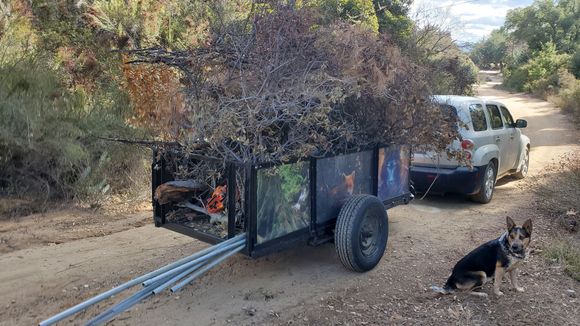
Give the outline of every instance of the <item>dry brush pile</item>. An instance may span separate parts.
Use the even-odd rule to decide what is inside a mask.
[[[182,144],[184,153],[200,153],[227,161],[248,162],[286,161],[291,159],[344,151],[378,144],[403,143],[435,149],[443,149],[458,135],[454,118],[444,115],[430,100],[425,69],[407,60],[387,34],[377,34],[357,26],[338,21],[328,25],[320,25],[316,12],[310,9],[294,9],[279,7],[275,10],[253,11],[245,19],[225,24],[217,24],[205,45],[189,51],[170,51],[159,49],[146,49],[131,51],[132,64],[156,63],[169,65],[181,70],[186,104],[185,111],[173,116],[173,140]]]

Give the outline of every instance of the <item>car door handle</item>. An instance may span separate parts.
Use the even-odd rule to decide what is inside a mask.
[[[496,136],[495,140],[497,141],[495,142],[500,142],[501,140],[502,139],[498,136]]]

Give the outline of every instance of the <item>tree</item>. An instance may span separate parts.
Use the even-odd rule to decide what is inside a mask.
[[[408,14],[412,0],[315,0],[310,3],[309,6],[319,8],[325,21],[332,21],[336,18],[340,18],[348,22],[364,26],[375,32],[383,33],[387,33],[398,40],[407,39],[411,35],[414,24]]]
[[[412,1],[413,0],[372,0],[378,21],[378,29],[380,33],[388,32],[390,34],[396,37],[405,39],[411,36],[414,23],[408,15]]]
[[[579,41],[580,17],[580,3],[576,0],[563,0],[559,1],[549,0],[537,0],[530,6],[511,10],[507,13],[505,26],[509,33],[516,39],[527,43],[531,51],[540,51],[544,45],[550,42],[554,43],[558,51],[571,52]]]
[[[489,37],[475,44],[474,48],[469,55],[476,65],[483,67],[490,67],[493,65],[498,65],[503,72],[503,69],[507,54],[508,47],[507,36],[504,29],[499,29],[492,31]]]
[[[556,45],[550,42],[545,45],[542,49],[533,55],[533,57],[521,68],[527,70],[528,79],[524,86],[524,90],[530,92],[534,91],[543,83],[549,86],[556,86],[558,81],[557,77],[557,73],[560,68],[569,66],[570,55],[559,53],[556,49]]]
[[[372,0],[314,0],[309,5],[309,6],[320,9],[324,21],[329,22],[335,21],[336,17],[342,19],[348,22],[366,27],[375,32],[379,32],[379,25]]]

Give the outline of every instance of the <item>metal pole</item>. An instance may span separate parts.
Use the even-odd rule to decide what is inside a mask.
[[[159,269],[127,282],[112,289],[74,306],[39,323],[39,326],[46,326],[51,325],[80,311],[85,309],[90,306],[106,299],[131,287],[142,282],[174,268],[206,254],[221,247],[245,238],[245,233],[210,247],[209,247],[197,253],[165,266]]]
[[[87,323],[87,325],[99,325],[104,323],[148,297],[153,294],[157,294],[161,292],[170,285],[181,279],[207,263],[207,261],[201,261],[179,274],[173,277],[169,274],[155,282],[146,287],[102,313]],[[238,244],[238,247],[233,250],[234,253],[240,250],[239,248],[244,248],[245,244]],[[217,259],[226,258],[226,256]],[[232,252],[225,254],[228,255]]]
[[[245,244],[236,248],[213,261],[200,269],[193,274],[189,277],[178,284],[171,288],[171,292],[176,292],[180,290],[184,286],[210,269],[223,261],[229,257],[242,250],[245,246]]]
[[[200,262],[205,262],[205,261],[233,248],[245,242],[245,238],[241,240],[237,241],[226,246],[222,246],[221,248],[215,248],[215,250],[201,257],[195,259],[189,262],[187,262],[181,265],[145,281],[143,283],[144,286],[147,286],[157,281],[157,280],[165,278],[167,276],[174,274],[190,267],[191,266],[196,264]]]
[[[207,262],[205,261],[197,264],[191,267],[170,279],[165,282],[154,289],[152,291],[153,294],[158,294],[164,290],[166,288],[171,285],[175,283],[184,277],[190,274],[202,266]]]
[[[151,286],[144,288],[127,298],[98,315],[89,321],[84,325],[91,326],[103,324],[117,315],[131,307],[143,299],[152,294],[151,290],[154,286],[162,283],[161,281]]]

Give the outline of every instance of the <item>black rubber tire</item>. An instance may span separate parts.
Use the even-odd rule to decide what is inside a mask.
[[[371,270],[377,265],[384,254],[388,239],[388,218],[386,210],[383,204],[377,197],[370,195],[355,195],[347,200],[341,209],[337,220],[335,234],[335,246],[339,257],[344,266],[348,269],[358,272],[365,272]],[[368,237],[370,237],[370,243],[367,243]]]
[[[483,180],[478,193],[470,197],[473,201],[485,204],[489,203],[492,199],[495,188],[496,176],[497,174],[495,164],[493,161],[490,161],[487,166],[484,172]],[[487,180],[490,176],[489,172],[494,174],[491,177],[491,185],[488,185]],[[485,189],[490,186],[491,186],[490,191]]]
[[[525,163],[525,170],[523,167],[522,170],[514,174],[513,175],[514,178],[519,179],[523,179],[527,176],[529,167],[529,148],[526,148],[526,152],[525,160],[524,165]]]

